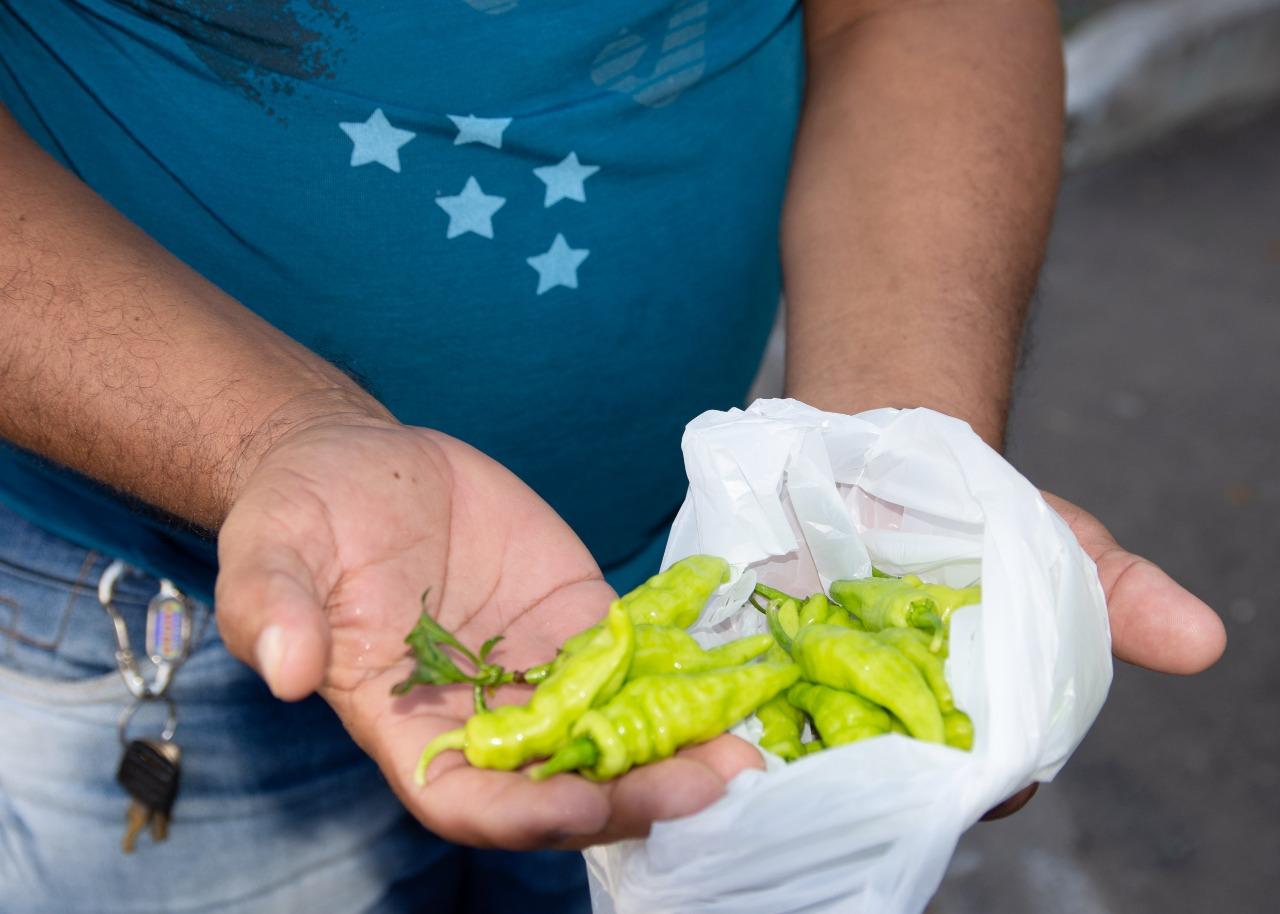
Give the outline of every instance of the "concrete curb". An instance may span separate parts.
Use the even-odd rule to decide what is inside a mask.
[[[1280,0],[1142,0],[1110,9],[1084,22],[1066,41],[1068,137],[1064,157],[1069,168],[1081,168],[1152,142],[1179,128],[1227,112],[1259,108],[1280,99]]]

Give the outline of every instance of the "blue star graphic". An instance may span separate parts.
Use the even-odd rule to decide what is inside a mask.
[[[435,202],[450,216],[446,237],[450,239],[469,232],[474,233],[486,238],[493,238],[492,216],[506,203],[506,198],[485,194],[474,176],[468,178],[461,193],[457,195],[437,197]]]
[[[589,166],[581,164],[575,152],[571,152],[565,159],[555,166],[547,166],[533,169],[534,174],[546,185],[544,207],[549,207],[563,199],[586,202],[584,183],[586,179],[600,170],[599,166]]]
[[[382,108],[377,108],[366,122],[342,122],[338,125],[349,137],[353,143],[350,165],[354,167],[377,161],[396,173],[400,173],[399,149],[415,137],[417,133],[392,126],[383,113]]]
[[[500,150],[502,146],[503,133],[513,120],[512,118],[483,118],[472,116],[447,115],[457,128],[458,132],[453,145],[460,145],[470,143],[480,143]]]
[[[574,289],[578,288],[577,269],[590,253],[588,249],[574,249],[569,246],[562,234],[557,234],[549,250],[543,254],[527,258],[527,262],[540,274],[536,294],[540,295],[557,286],[563,286]]]

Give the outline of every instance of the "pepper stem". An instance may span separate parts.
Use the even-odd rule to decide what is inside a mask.
[[[416,784],[420,787],[426,786],[427,780],[426,776],[429,765],[441,752],[453,749],[462,750],[466,747],[465,731],[462,727],[442,734],[433,739],[423,750],[415,770],[414,779]]]
[[[546,679],[550,672],[553,665],[551,662],[532,667],[524,671],[516,671],[512,674],[512,681],[527,684],[536,684]]]
[[[766,614],[770,631],[777,643],[788,655],[792,655],[793,639],[785,630],[779,617],[780,608],[776,602],[771,602]]]
[[[542,781],[558,773],[574,771],[593,766],[598,760],[599,752],[594,742],[585,736],[565,744],[545,762],[530,771],[530,777],[536,781]]]
[[[910,613],[909,620],[913,627],[932,630],[932,638],[929,650],[936,654],[940,652],[944,646],[946,628],[944,622],[937,612],[928,609],[920,610],[914,604]]]
[[[488,661],[488,656],[504,636],[500,635],[488,639],[476,653],[462,644],[454,634],[446,629],[427,612],[426,605],[430,590],[422,594],[423,610],[417,623],[405,639],[415,660],[414,666],[408,677],[391,688],[392,694],[399,695],[405,694],[417,685],[435,685],[459,683],[470,683],[474,688],[475,707],[478,713],[486,711],[485,694],[499,685],[514,681],[513,675],[501,666]],[[466,659],[474,668],[474,673],[464,672],[447,652],[446,648],[453,650]]]
[[[792,596],[762,583],[757,583],[754,588],[754,592],[772,601],[784,602],[788,600],[794,600],[797,602],[804,602]]]

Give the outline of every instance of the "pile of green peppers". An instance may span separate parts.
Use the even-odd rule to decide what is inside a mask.
[[[868,579],[834,581],[829,596],[820,592],[801,600],[764,585],[757,586],[751,602],[767,616],[775,642],[765,656],[773,661],[791,659],[800,667],[802,679],[766,703],[756,712],[763,729],[760,746],[788,761],[818,751],[893,732],[967,751],[972,748],[974,733],[970,717],[958,708],[944,674],[950,617],[957,608],[980,601],[980,587],[956,588],[926,583],[911,575],[898,578],[877,574]],[[805,742],[806,722],[814,738]]]
[[[790,761],[814,750],[893,731],[966,749],[972,745],[972,726],[955,706],[941,669],[949,612],[976,599],[976,588],[959,592],[910,578],[836,582],[830,599],[821,593],[800,601],[762,585],[755,591],[769,603],[752,602],[769,616],[770,631],[704,650],[686,629],[697,620],[710,596],[728,578],[728,564],[719,558],[697,554],[680,561],[612,603],[604,620],[567,640],[550,662],[521,672],[506,670],[488,659],[499,638],[493,638],[473,654],[425,611],[406,640],[415,662],[410,676],[392,689],[399,695],[417,685],[471,683],[477,711],[462,727],[438,736],[423,749],[415,774],[423,785],[430,762],[441,752],[460,749],[472,766],[510,771],[540,760],[528,773],[537,780],[572,770],[597,781],[616,778],[636,766],[672,756],[680,747],[712,739],[755,712],[765,727],[761,746]],[[536,686],[527,703],[488,709],[485,698],[494,688],[513,681]],[[474,669],[464,673],[453,656],[464,656]],[[804,742],[805,722],[810,721],[817,738]]]
[[[497,640],[492,638],[474,655],[425,612],[406,640],[416,660],[411,676],[392,690],[400,694],[415,685],[469,682],[474,686],[477,712],[460,728],[440,735],[424,748],[415,774],[419,784],[425,784],[427,768],[438,753],[457,748],[472,766],[510,771],[537,760],[546,760],[529,773],[538,780],[562,771],[577,771],[597,781],[618,777],[632,767],[671,756],[679,747],[715,738],[799,680],[800,668],[790,661],[751,663],[775,643],[769,634],[750,636],[707,651],[685,630],[696,621],[712,593],[728,578],[728,564],[719,558],[697,555],[684,559],[612,603],[604,621],[570,638],[550,662],[523,672],[508,672],[487,659]],[[508,681],[536,684],[528,703],[487,709],[485,692]],[[470,660],[475,672],[464,674],[444,651],[447,646]]]

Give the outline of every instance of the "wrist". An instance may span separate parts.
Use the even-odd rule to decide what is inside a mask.
[[[1003,453],[1008,412],[1008,397],[998,397],[979,403],[945,395],[934,391],[913,390],[908,387],[877,389],[862,385],[849,388],[853,392],[803,388],[794,389],[788,384],[787,396],[794,397],[819,409],[847,414],[852,414],[880,408],[910,409],[924,407],[967,422],[978,436],[996,451]]]
[[[218,520],[225,516],[256,469],[270,453],[301,435],[326,426],[385,426],[398,424],[390,412],[371,396],[363,391],[336,386],[317,388],[289,396],[265,413],[241,436],[228,457]]]

